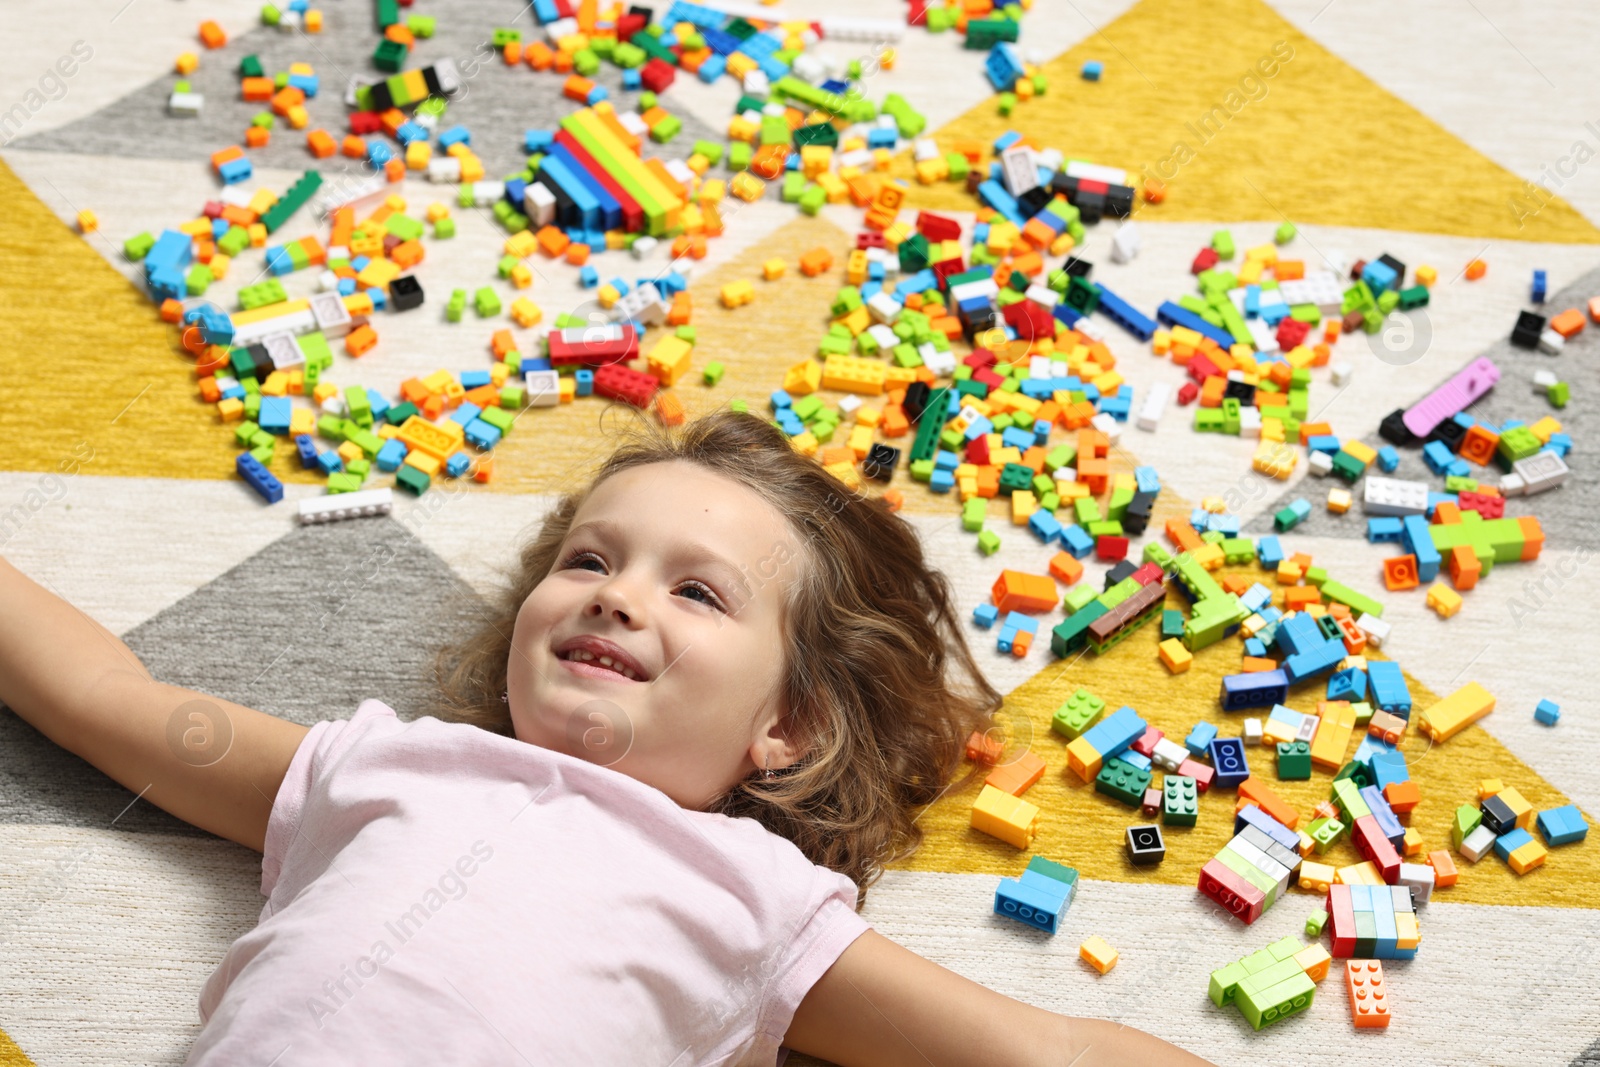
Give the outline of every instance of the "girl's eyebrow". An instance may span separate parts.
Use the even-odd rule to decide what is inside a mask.
[[[673,554],[686,563],[704,565],[723,572],[723,579],[728,589],[734,594],[741,595],[747,591],[743,572],[725,558],[699,542],[692,542]],[[592,533],[604,539],[623,540],[622,524],[610,519],[591,519],[570,528],[567,535],[568,540],[578,534]]]

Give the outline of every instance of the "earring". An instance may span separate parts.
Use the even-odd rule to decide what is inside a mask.
[[[508,691],[503,691],[499,698],[502,703],[508,703]]]
[[[765,757],[764,780],[770,781],[775,779],[777,775],[770,767],[770,754]]]

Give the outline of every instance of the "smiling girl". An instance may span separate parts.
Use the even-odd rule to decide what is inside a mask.
[[[582,491],[562,497],[522,552],[513,582],[485,608],[480,631],[440,655],[441,715],[404,722],[375,698],[347,718],[306,727],[155,681],[116,638],[0,561],[0,698],[48,736],[182,819],[263,852],[261,922],[232,945],[204,989],[193,1064],[774,1064],[792,1047],[843,1064],[1193,1064],[1201,1061],[1136,1030],[1036,1009],[981,987],[878,936],[856,912],[869,884],[921,841],[916,815],[956,783],[966,736],[990,727],[1001,697],[982,677],[963,638],[946,578],[926,565],[915,531],[880,503],[849,491],[760,417],[726,412],[624,441]],[[201,700],[232,739],[213,763],[185,758],[166,739]]]

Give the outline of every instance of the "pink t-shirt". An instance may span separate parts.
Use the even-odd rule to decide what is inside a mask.
[[[403,724],[386,704],[367,699],[350,720],[317,723],[301,742],[272,808],[264,846],[262,892],[267,898],[258,926],[233,944],[201,993],[202,1030],[187,1063],[212,1065],[399,1064],[782,1064],[781,1041],[803,996],[868,924],[855,911],[856,890],[849,878],[809,862],[795,845],[749,820],[684,810],[659,790],[610,769],[470,726],[426,718]]]

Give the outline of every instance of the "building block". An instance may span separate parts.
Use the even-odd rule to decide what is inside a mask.
[[[1099,936],[1092,936],[1080,944],[1080,957],[1102,975],[1112,969],[1118,961],[1118,952]]]
[[[971,821],[973,828],[989,834],[1019,849],[1028,848],[1037,830],[1037,822],[1040,810],[1037,806],[986,784],[973,805]]]
[[[1382,964],[1376,960],[1347,960],[1345,967],[1346,986],[1349,994],[1351,1015],[1354,1026],[1359,1029],[1388,1027],[1391,1019],[1388,992],[1384,979]]]

